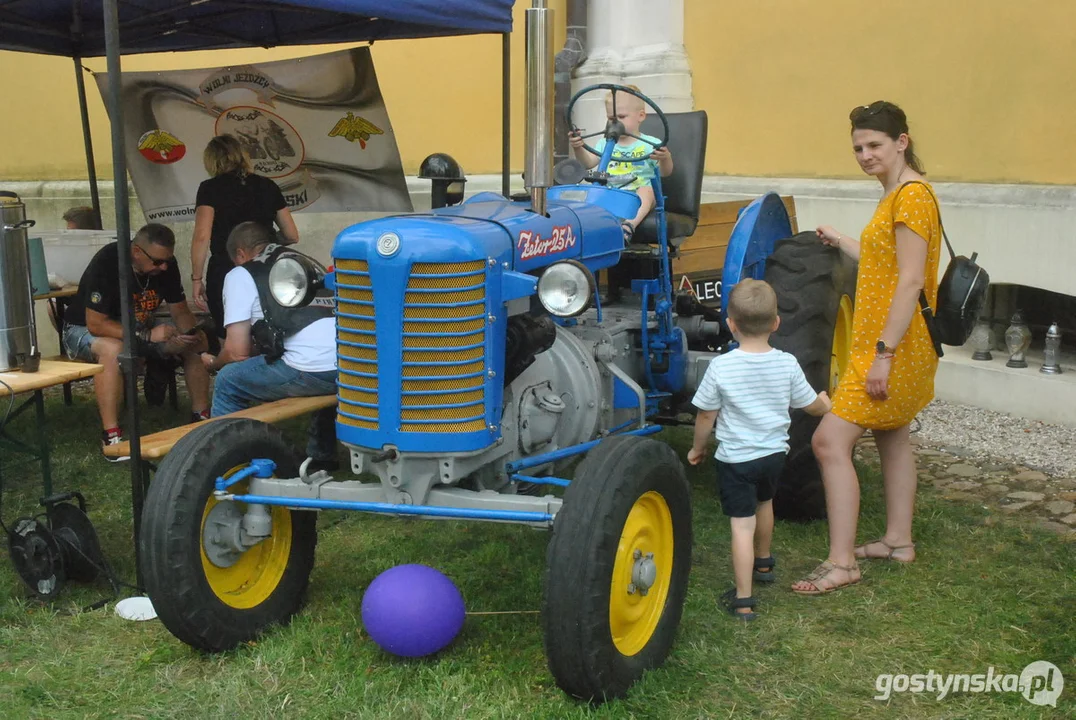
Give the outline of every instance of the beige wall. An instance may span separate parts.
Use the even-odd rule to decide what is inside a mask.
[[[913,0],[868,3],[860,0],[685,0],[685,42],[692,65],[696,106],[710,113],[707,172],[736,175],[815,177],[862,177],[850,154],[847,114],[852,107],[880,99],[894,101],[907,111],[919,152],[932,178],[957,181],[1076,184],[1076,2],[1057,0]]]
[[[414,174],[425,156],[435,151],[447,152],[460,160],[468,174],[498,172],[501,165],[501,38],[497,35],[378,42],[371,47],[375,66],[407,173]],[[4,78],[4,98],[9,104],[0,116],[0,180],[85,179],[85,160],[72,61],[70,59],[0,51],[0,77]],[[205,52],[167,53],[123,57],[122,68],[133,71],[212,67],[240,63],[255,63],[316,54],[349,46],[341,45]],[[530,0],[516,1],[512,50],[513,168],[522,168],[524,77],[524,11]],[[87,74],[86,81],[98,176],[112,177],[111,149],[106,111],[94,79]],[[554,39],[558,49],[563,43],[564,0],[555,0],[549,4],[557,14],[559,29]],[[105,72],[104,58],[86,59],[84,65],[97,72]]]
[[[854,106],[885,97],[907,110],[920,154],[932,178],[951,181],[1076,184],[1076,21],[1076,3],[1057,0],[917,0],[880,4],[848,0],[685,0],[685,41],[692,67],[695,103],[711,115],[706,171],[717,174],[784,177],[862,177],[851,158],[846,113]],[[424,156],[438,150],[455,155],[470,175],[500,170],[500,36],[468,37],[375,43],[372,53],[407,172],[414,173]],[[78,179],[86,176],[71,60],[0,52],[0,65],[8,107],[0,116],[0,180]],[[123,60],[130,70],[212,67],[230,63],[255,63],[328,51],[335,47],[316,47],[131,56]],[[523,12],[530,0],[517,0],[513,38],[513,169],[522,168],[523,109]],[[98,169],[102,177],[112,176],[106,113],[95,84],[87,77]],[[554,0],[559,26],[556,48],[563,42],[564,0]],[[103,72],[103,58],[84,63]]]

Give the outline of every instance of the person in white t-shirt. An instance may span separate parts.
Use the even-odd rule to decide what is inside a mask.
[[[775,292],[767,282],[745,278],[732,288],[728,306],[728,326],[740,347],[712,360],[692,401],[699,410],[696,419],[693,446],[687,455],[690,465],[701,464],[716,421],[718,489],[724,513],[731,519],[733,565],[736,585],[722,596],[723,605],[736,617],[753,621],[757,602],[752,596],[752,579],[771,583],[774,578],[774,560],[770,551],[774,524],[772,502],[789,447],[790,408],[803,408],[808,414],[823,416],[832,406],[826,391],[815,393],[793,355],[770,347],[769,336],[780,326]]]
[[[249,263],[271,248],[271,237],[267,228],[257,223],[247,222],[237,226],[228,237],[227,250],[236,266],[225,277],[223,291],[225,338],[220,355],[202,354],[206,369],[217,374],[211,411],[212,417],[228,414],[263,403],[285,398],[336,394],[337,373],[335,320],[330,311],[323,317],[284,337],[282,356],[274,362],[257,353],[252,338],[252,326],[265,317],[254,277],[244,264]],[[307,453],[313,460],[310,470],[339,468],[336,458],[335,406],[314,412],[311,421]]]

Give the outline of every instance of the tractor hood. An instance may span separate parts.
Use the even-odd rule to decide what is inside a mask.
[[[428,213],[392,216],[353,225],[339,234],[333,248],[333,259],[377,260],[379,256],[397,262],[449,262],[463,258],[492,259],[499,264],[507,262],[511,270],[526,273],[538,270],[558,261],[572,259],[580,261],[594,272],[615,265],[624,246],[619,217],[591,201],[550,201],[548,218],[531,212],[526,203],[511,202],[494,193],[481,193],[460,206],[434,210]],[[396,236],[396,241],[385,240],[382,245],[397,248],[387,255],[379,249],[379,242],[385,236]]]

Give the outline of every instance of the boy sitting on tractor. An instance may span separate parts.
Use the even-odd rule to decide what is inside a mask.
[[[641,134],[640,127],[646,116],[646,105],[642,99],[625,92],[619,93],[617,98],[611,90],[605,100],[607,119],[610,126],[618,123],[622,126],[619,138],[607,170],[612,186],[636,192],[642,202],[635,218],[624,221],[626,239],[630,239],[633,232],[655,206],[655,198],[651,180],[656,172],[660,172],[661,177],[667,177],[673,173],[673,160],[668,148],[659,146],[660,142],[657,138]],[[594,155],[585,149],[582,134],[574,127],[569,133],[569,143],[577,160],[587,168],[593,168],[598,165],[607,141],[603,136],[594,146],[599,155]],[[617,181],[618,176],[622,181],[632,174],[635,178],[623,186]],[[647,155],[651,156],[642,162],[632,160]],[[642,92],[634,85],[627,85],[636,92]]]
[[[640,200],[640,206],[634,218],[622,220],[625,243],[630,242],[637,228],[656,206],[652,180],[657,172],[662,177],[670,177],[674,168],[672,156],[662,140],[642,133],[640,128],[647,115],[647,105],[642,98],[627,92],[617,92],[609,90],[605,99],[607,125],[603,136],[595,144],[592,150],[586,147],[585,138],[579,130],[573,127],[569,134],[569,141],[574,156],[584,167],[592,169],[600,163],[610,137],[618,137],[606,171],[611,186],[635,192]],[[620,299],[622,287],[628,287],[633,277],[653,276],[652,270],[630,259],[626,259],[619,265],[607,271],[607,295],[604,302],[615,302]],[[624,86],[637,93],[641,92],[636,85]]]

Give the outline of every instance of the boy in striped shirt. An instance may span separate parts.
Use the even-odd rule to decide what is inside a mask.
[[[763,281],[744,279],[732,288],[728,306],[728,326],[740,347],[712,360],[692,401],[699,410],[696,419],[693,446],[687,455],[690,465],[701,464],[716,421],[718,490],[724,512],[731,520],[733,566],[737,585],[722,596],[722,602],[733,616],[753,621],[756,601],[752,596],[752,577],[760,582],[773,582],[774,561],[770,551],[774,523],[772,501],[788,450],[789,408],[797,408],[820,417],[833,407],[826,392],[816,393],[808,383],[795,357],[770,346],[769,337],[779,326],[776,295],[772,287]]]

